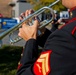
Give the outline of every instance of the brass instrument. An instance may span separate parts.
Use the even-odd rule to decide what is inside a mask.
[[[12,43],[12,44],[16,42],[17,42],[23,38],[18,37],[15,39],[14,40],[10,37],[13,32],[14,31],[20,28],[23,23],[28,21],[30,19],[31,21],[33,17],[34,18],[36,16],[37,16],[42,13],[46,10],[48,9],[48,11],[49,9],[52,16],[50,20],[45,20],[41,22],[40,23],[39,29],[46,26],[48,24],[54,19],[54,11],[50,8],[61,0],[56,0],[56,1],[51,4],[51,5],[43,7],[37,11],[25,18],[18,24],[14,26],[6,31],[0,34],[0,40],[4,38],[5,36],[9,34],[10,39],[10,43]]]

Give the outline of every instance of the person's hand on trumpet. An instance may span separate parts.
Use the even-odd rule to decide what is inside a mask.
[[[34,24],[30,26],[30,25],[27,24],[29,23],[23,23],[21,29],[20,27],[18,35],[22,38],[27,41],[30,39],[36,39],[38,30],[39,23],[36,17],[35,16]],[[30,9],[31,10],[26,10],[26,12],[21,14],[20,19],[21,20],[23,20],[23,18],[28,16],[29,15],[34,12],[34,11]]]

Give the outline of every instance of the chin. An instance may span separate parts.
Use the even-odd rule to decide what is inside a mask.
[[[63,5],[67,8],[70,9],[74,7],[76,6],[71,5],[73,6],[69,6]]]

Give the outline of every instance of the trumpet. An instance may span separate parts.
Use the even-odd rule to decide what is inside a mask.
[[[50,8],[61,0],[57,0],[48,6],[43,7],[32,14],[25,18],[18,24],[14,26],[6,31],[0,34],[0,40],[4,38],[5,36],[9,34],[10,39],[10,43],[13,44],[21,40],[23,38],[19,37],[18,37],[14,39],[11,38],[11,34],[15,31],[19,29],[23,23],[33,19],[36,15],[37,16],[42,13],[46,10],[49,10],[52,16],[50,20],[45,20],[41,22],[40,23],[39,29],[42,29],[40,28],[44,27],[50,23],[54,18],[54,12],[52,8]]]

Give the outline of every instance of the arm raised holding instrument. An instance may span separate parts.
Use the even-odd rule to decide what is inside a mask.
[[[18,35],[26,41],[26,43],[23,53],[22,59],[21,59],[19,64],[18,67],[17,75],[26,75],[24,74],[28,75],[32,75],[33,74],[32,71],[33,66],[32,68],[34,62],[35,62],[38,57],[39,53],[38,55],[38,46],[36,38],[37,38],[37,35],[39,23],[37,19],[34,20],[34,25],[31,26],[26,23],[22,24],[22,26],[19,30],[19,34]],[[31,10],[27,10],[24,14],[26,15],[23,17],[27,17],[29,14],[30,12],[31,14]],[[21,21],[23,19],[21,14],[20,19]]]

